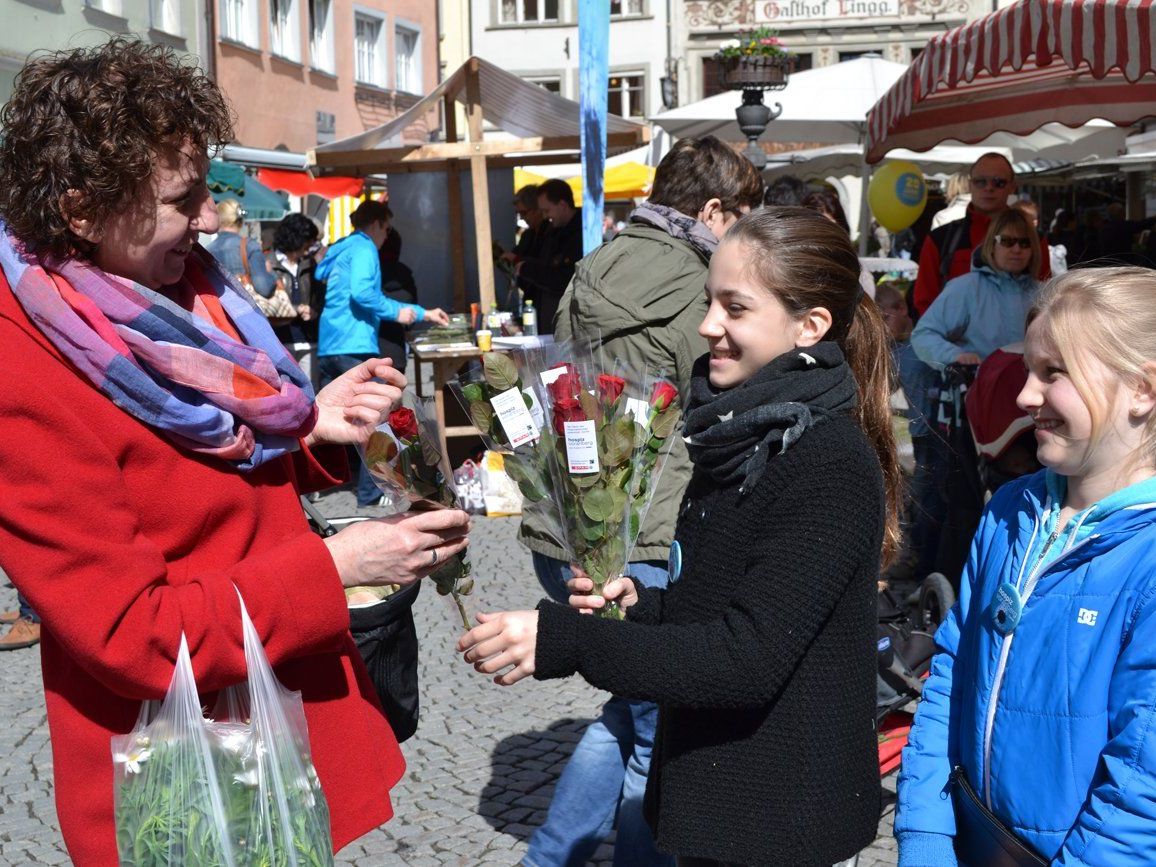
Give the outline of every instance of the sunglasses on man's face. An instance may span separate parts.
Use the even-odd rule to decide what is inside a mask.
[[[1030,239],[1023,237],[1016,237],[1001,235],[996,235],[995,240],[1003,247],[1009,249],[1017,246],[1021,249],[1025,250],[1030,249],[1031,245]]]
[[[998,177],[974,176],[970,178],[970,183],[978,189],[986,189],[989,184],[995,189],[999,190],[1007,187],[1010,182],[1008,178]]]

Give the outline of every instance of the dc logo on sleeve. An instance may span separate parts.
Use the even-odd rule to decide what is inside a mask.
[[[1082,608],[1078,610],[1077,621],[1078,624],[1088,626],[1095,626],[1098,618],[1098,611]]]

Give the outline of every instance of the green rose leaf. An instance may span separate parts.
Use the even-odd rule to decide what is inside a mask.
[[[472,382],[462,387],[462,393],[466,400],[471,404],[486,400],[484,390],[481,384],[476,382]]]
[[[592,521],[601,522],[605,521],[614,513],[614,500],[610,491],[604,487],[596,487],[589,490],[582,497],[582,507],[584,512]]]
[[[651,435],[660,439],[667,439],[672,435],[678,422],[679,414],[669,409],[667,411],[657,414],[651,425]]]
[[[590,420],[601,421],[601,406],[598,400],[594,396],[583,390],[579,395],[579,401],[586,419]]]
[[[475,403],[471,403],[469,407],[469,412],[471,420],[481,433],[485,433],[489,432],[494,418],[494,412],[492,406],[486,401]]]
[[[582,489],[591,488],[596,485],[601,481],[601,476],[597,473],[591,473],[587,474],[574,474],[569,477],[575,486]]]
[[[483,368],[486,381],[495,391],[504,392],[519,385],[519,377],[516,367],[511,359],[503,353],[488,352],[483,355]]]
[[[581,528],[582,537],[590,542],[598,542],[604,537],[606,530],[605,524],[599,522],[591,524],[583,524]]]

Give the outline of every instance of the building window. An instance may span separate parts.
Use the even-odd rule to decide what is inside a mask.
[[[310,0],[310,37],[311,63],[314,68],[331,74],[336,74],[335,55],[333,33],[333,7],[332,0]]]
[[[420,31],[409,27],[399,25],[395,29],[395,90],[417,94],[422,92],[420,45]]]
[[[621,17],[642,16],[645,12],[645,5],[644,0],[611,0],[610,5],[610,13],[611,17]]]
[[[150,26],[155,30],[174,35],[182,35],[182,30],[180,16],[180,0],[150,0]]]
[[[558,22],[559,18],[559,0],[499,0],[499,19],[501,24]]]
[[[296,62],[300,60],[300,39],[298,27],[299,14],[296,0],[269,0],[270,20],[270,49],[273,54]]]
[[[560,76],[525,76],[523,80],[537,85],[554,94],[561,95],[561,80]]]
[[[91,8],[98,10],[112,16],[123,17],[123,9],[121,0],[86,0],[86,5]]]
[[[645,116],[645,76],[639,72],[630,74],[612,74],[609,80],[608,109],[609,113],[624,117],[636,117],[641,118]]]
[[[909,62],[913,62],[919,57],[923,50],[924,46],[918,46],[910,49],[910,55]]]
[[[862,57],[871,52],[863,50],[865,51],[840,51],[838,55],[839,62],[843,62],[853,60]]]
[[[221,28],[221,34],[223,38],[253,47],[259,47],[259,42],[257,22],[257,0],[220,0]]]
[[[355,77],[358,82],[383,88],[387,87],[385,72],[384,19],[372,15],[359,12],[355,14]]]

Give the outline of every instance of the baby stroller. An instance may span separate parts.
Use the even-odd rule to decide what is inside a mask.
[[[950,473],[947,496],[961,498],[949,514],[944,533],[956,533],[965,558],[983,502],[1004,483],[1038,470],[1032,420],[1015,403],[1026,380],[1021,343],[992,352],[979,367],[949,366],[941,396],[941,424],[958,463]],[[925,577],[917,592],[901,600],[889,589],[879,596],[877,725],[881,776],[897,768],[912,720],[909,705],[921,697],[922,685],[935,652],[934,633],[955,602],[958,571],[954,582],[938,571]]]

